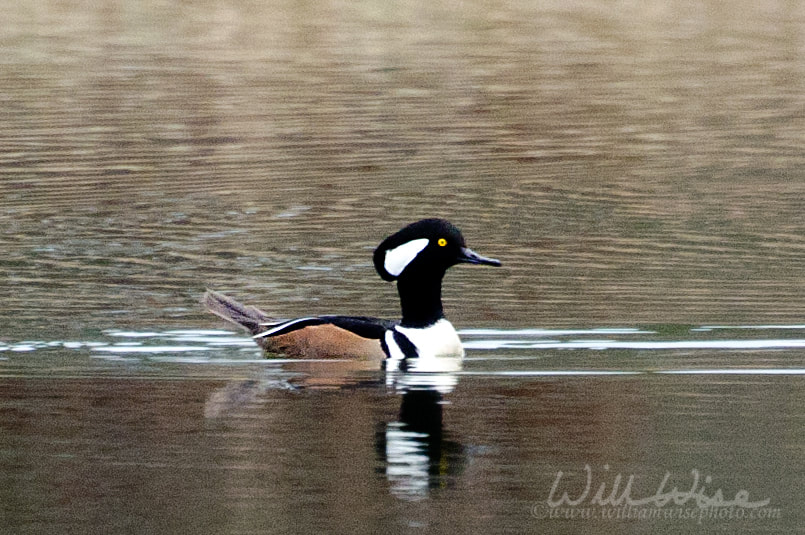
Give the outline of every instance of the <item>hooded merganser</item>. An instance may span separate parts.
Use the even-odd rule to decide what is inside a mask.
[[[404,361],[413,358],[444,357],[462,357],[464,353],[459,337],[451,323],[444,316],[441,298],[441,281],[447,269],[460,263],[500,266],[500,261],[479,255],[468,248],[459,229],[444,219],[425,219],[409,225],[384,240],[373,253],[374,265],[380,277],[387,281],[396,281],[402,309],[401,322],[360,316],[317,316],[278,321],[256,308],[243,305],[224,295],[208,290],[203,300],[208,310],[226,320],[247,330],[265,351],[297,358],[352,358],[378,360],[386,358]]]

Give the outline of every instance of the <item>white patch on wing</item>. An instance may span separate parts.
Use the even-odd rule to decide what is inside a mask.
[[[270,324],[260,324],[273,327],[257,334],[251,338],[256,339],[272,336],[276,332],[289,326],[301,322],[316,319],[312,317],[305,317],[283,322],[278,324],[274,323]]]
[[[441,319],[432,325],[424,328],[415,328],[398,326],[394,328],[406,336],[418,350],[419,355],[418,359],[425,359],[437,357],[464,357],[464,350],[459,337],[451,323],[445,319]],[[390,348],[389,339],[390,332],[386,332],[386,340]]]
[[[420,238],[405,243],[390,250],[386,251],[384,262],[384,267],[387,272],[393,276],[399,276],[403,271],[429,243],[429,239],[425,238]]]

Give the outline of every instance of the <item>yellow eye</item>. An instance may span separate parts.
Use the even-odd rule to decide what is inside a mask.
[[[447,245],[447,240],[444,238],[440,238],[437,242],[440,247],[443,247]]]

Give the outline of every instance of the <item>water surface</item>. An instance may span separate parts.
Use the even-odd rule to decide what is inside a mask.
[[[804,10],[799,2],[643,2],[615,6],[601,2],[350,3],[242,2],[48,2],[34,10],[15,2],[1,8],[0,175],[0,525],[10,533],[97,532],[529,532],[790,533],[802,528],[805,257]],[[410,221],[445,216],[462,228],[472,249],[504,261],[502,269],[457,267],[445,278],[445,309],[468,347],[461,371],[413,377],[336,362],[265,361],[247,336],[229,331],[197,304],[207,286],[287,317],[323,312],[397,317],[396,291],[374,275],[369,255],[382,238]],[[696,487],[702,497],[722,488],[725,502],[743,491],[764,507],[730,506],[704,519],[693,497],[631,511],[580,503],[550,507],[552,496],[582,497],[589,472],[591,491],[633,478],[633,499],[652,497],[668,473],[666,490]]]

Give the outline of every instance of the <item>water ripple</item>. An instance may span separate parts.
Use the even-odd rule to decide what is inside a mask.
[[[465,349],[478,350],[526,349],[550,350],[555,349],[576,349],[599,350],[613,349],[636,350],[670,350],[711,349],[776,349],[805,347],[805,339],[746,339],[724,340],[696,340],[634,341],[612,340],[527,341],[513,339],[509,340],[483,340],[464,342]]]
[[[803,375],[805,368],[799,349],[805,348],[805,338],[795,331],[805,331],[804,325],[743,325],[739,326],[657,326],[653,328],[602,328],[556,329],[527,328],[514,330],[468,329],[460,331],[468,352],[461,375],[526,377],[577,376],[618,376],[648,374],[684,375]],[[5,367],[18,365],[30,372],[74,366],[80,368],[88,361],[138,365],[150,363],[186,366],[273,366],[301,362],[297,359],[265,359],[258,348],[248,336],[229,331],[204,329],[168,330],[106,330],[100,339],[59,341],[27,340],[0,343],[0,359]],[[339,366],[339,358],[316,361]],[[744,333],[741,337],[719,338],[736,332]],[[795,334],[787,339],[784,334]]]

